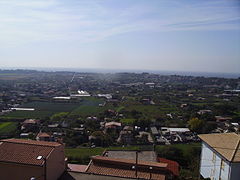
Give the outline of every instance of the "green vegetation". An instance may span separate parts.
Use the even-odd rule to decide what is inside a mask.
[[[79,106],[79,103],[69,103],[51,102],[41,102],[35,101],[37,102],[32,102],[21,105],[20,107],[28,108],[32,108],[36,109],[33,111],[15,111],[1,117],[16,118],[42,118],[49,117],[58,112],[66,111],[68,112]]]
[[[123,124],[128,125],[133,125],[136,120],[137,119],[129,118],[124,118],[126,119],[122,119],[119,121]]]
[[[0,135],[9,135],[16,131],[17,127],[17,123],[15,122],[4,122],[0,123]]]
[[[128,107],[127,108],[128,111],[132,111],[134,110],[139,112],[143,114],[143,116],[148,117],[146,118],[154,119],[158,117],[160,116],[158,115],[164,115],[167,114],[165,113],[176,112],[176,107],[174,106],[169,105],[165,104],[163,105],[158,106],[154,105],[132,105]]]
[[[97,148],[65,148],[65,153],[69,161],[69,162],[74,163],[80,163],[87,164],[89,161],[91,156],[97,155],[101,155],[103,153],[104,149],[105,148]]]
[[[183,177],[187,177],[187,175],[190,179],[197,180],[199,172],[200,155],[201,147],[200,143],[192,143],[188,144],[177,144],[165,146],[163,145],[156,146],[156,151],[159,157],[162,157],[173,160],[178,162],[182,168],[180,172],[180,176]]]
[[[84,98],[81,102],[71,103],[73,102],[66,103],[68,102],[47,102],[37,101],[26,103],[20,106],[20,107],[29,108],[33,108],[36,110],[34,111],[15,111],[0,117],[4,118],[8,118],[12,119],[17,118],[44,118],[52,116],[54,114],[62,112],[71,112],[71,116],[76,114],[84,116],[96,114],[102,112],[108,108],[106,107],[99,107],[98,105],[103,102],[101,101],[103,100],[92,97],[88,97],[90,98]]]
[[[100,155],[106,150],[138,150],[141,148],[138,146],[129,146],[125,147],[114,147],[104,148],[100,147],[94,148],[84,148],[86,147],[80,148],[65,148],[65,153],[68,158],[69,162],[74,163],[80,163],[87,164],[89,161],[91,156]]]
[[[200,133],[204,125],[204,121],[200,119],[196,118],[193,118],[189,120],[188,123],[190,130],[192,130],[192,131]]]

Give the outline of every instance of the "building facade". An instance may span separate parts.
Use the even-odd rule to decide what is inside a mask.
[[[200,173],[203,178],[209,178],[212,180],[239,180],[240,178],[240,150],[239,148],[240,136],[234,133],[226,133],[224,134],[213,134],[199,135],[203,142],[202,143],[201,159],[200,166]]]
[[[29,180],[33,178],[40,180],[56,180],[62,175],[65,170],[66,164],[65,166],[64,145],[54,142],[46,142],[29,140],[17,139],[7,139],[0,141],[0,179],[7,180]]]

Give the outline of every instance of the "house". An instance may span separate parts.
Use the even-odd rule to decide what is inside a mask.
[[[136,135],[135,138],[137,138],[140,142],[144,144],[153,143],[154,142],[152,137],[150,133],[149,132],[141,131],[140,130],[139,135]]]
[[[139,160],[137,164],[135,160],[118,158],[113,158],[102,156],[93,156],[91,161],[87,168],[86,173],[96,174],[110,176],[130,178],[148,179],[159,180],[165,180],[166,176],[170,176],[171,172],[166,168],[168,164],[164,163],[141,161]]]
[[[48,133],[43,132],[39,132],[36,137],[36,140],[39,141],[55,141],[54,137]]]
[[[170,159],[160,158],[161,157],[157,158],[158,162],[162,163],[166,163],[168,164],[167,166],[167,170],[168,168],[170,172],[171,171],[175,177],[178,177],[180,174],[180,170],[179,166],[180,168],[179,164],[175,161],[169,160]]]
[[[0,165],[1,179],[12,180],[29,180],[33,178],[40,180],[57,180],[62,174],[65,170],[65,164],[64,147],[62,144],[55,142],[36,141],[32,140],[18,139],[6,139],[0,141]]]
[[[134,139],[133,134],[133,127],[131,126],[125,126],[121,132],[119,134],[119,138],[118,136],[117,142],[125,144],[132,144]]]
[[[40,120],[32,119],[28,119],[26,120],[22,123],[21,130],[25,130],[28,131],[32,130],[36,130],[40,123]]]
[[[221,122],[230,121],[233,119],[230,117],[216,116],[215,117],[217,122]]]
[[[94,179],[103,180],[114,179],[119,180],[142,179],[162,180],[169,179],[167,180],[176,179],[179,175],[179,166],[177,162],[157,157],[157,154],[153,151],[133,151],[109,150],[104,152],[101,156],[93,156],[90,161],[88,165],[72,164],[68,164],[68,168],[67,173],[64,174],[62,179],[66,180],[67,179],[71,180],[74,179],[87,179],[96,180]]]
[[[207,134],[199,135],[199,137],[202,141],[201,161],[200,164],[200,174],[205,178],[210,178],[216,180],[239,180],[240,174],[240,137],[238,134],[232,133],[220,133],[216,134]]]
[[[212,111],[208,109],[202,109],[204,110],[200,110],[196,113],[200,115],[212,113]]]
[[[105,129],[110,129],[108,128],[113,129],[120,129],[122,125],[121,123],[112,121],[113,122],[109,122],[105,123]]]
[[[150,163],[163,163],[167,164],[166,168],[165,169],[167,173],[163,173],[167,176],[166,177],[170,179],[173,178],[173,179],[178,177],[179,175],[179,165],[177,162],[162,158],[159,158],[156,153],[155,151],[134,151],[128,150],[130,151],[112,150],[107,150],[109,151],[105,151],[103,154],[104,157],[113,158],[119,158],[123,160],[131,160],[136,162],[136,158],[137,158],[139,162]],[[152,179],[154,179],[153,177]]]
[[[155,126],[150,128],[151,132],[154,136],[158,136],[160,134],[156,127]]]

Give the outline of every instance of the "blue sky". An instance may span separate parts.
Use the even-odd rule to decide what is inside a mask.
[[[126,69],[134,69],[184,71],[221,72],[240,72],[240,1],[236,0],[134,0],[0,0],[0,67],[50,67],[83,68]]]

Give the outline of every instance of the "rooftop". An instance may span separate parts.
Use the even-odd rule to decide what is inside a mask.
[[[123,169],[119,168],[111,167],[102,166],[94,164],[91,164],[87,172],[89,173],[102,175],[115,176],[127,178],[136,178],[135,174],[135,170],[133,169]],[[148,172],[146,172],[138,171],[137,177],[141,179],[149,179],[150,177],[150,173]],[[157,173],[151,173],[152,179],[153,180],[165,180],[165,175]]]
[[[48,157],[49,154],[53,151],[55,147],[60,145],[62,144],[56,143],[48,142],[18,139],[6,139],[0,141],[0,161],[4,162],[13,163],[18,163],[22,164],[35,165],[42,166],[44,163],[44,159]]]
[[[44,137],[42,138],[47,137],[51,137],[48,133],[42,132],[41,132],[37,134],[37,137]]]
[[[223,133],[219,134],[219,133],[217,134],[205,134],[199,135],[200,140],[201,139],[216,151],[222,156],[226,159],[231,162],[240,162],[240,137],[238,134],[234,133]]]
[[[60,179],[61,180],[97,180],[95,179],[100,180],[132,180],[132,177],[131,179],[129,178],[125,178],[110,176],[99,175],[86,173],[72,172],[68,172],[64,173]]]
[[[158,161],[162,163],[167,163],[168,164],[167,169],[169,169],[175,176],[179,176],[179,164],[175,161],[170,160],[163,158],[158,158]]]
[[[21,144],[34,145],[41,146],[52,147],[56,147],[61,145],[60,143],[54,142],[38,141],[26,139],[2,139],[4,140],[0,140],[0,142],[5,142],[17,144]]]
[[[103,155],[111,158],[117,158],[128,159],[135,160],[136,158],[136,151],[124,151],[118,150],[120,151],[115,150],[115,151],[113,150],[111,151],[105,151],[107,152]],[[138,159],[142,161],[148,161],[157,162],[157,156],[155,152],[153,151],[140,151],[142,152],[138,152]]]
[[[93,162],[99,162],[103,163],[112,164],[117,165],[115,164],[122,165],[133,165],[137,162],[135,160],[131,159],[114,158],[107,157],[101,156],[93,156],[92,159]],[[138,160],[138,165],[142,167],[148,167],[150,166],[154,168],[166,168],[167,166],[167,164],[166,163],[162,163],[146,161]]]

